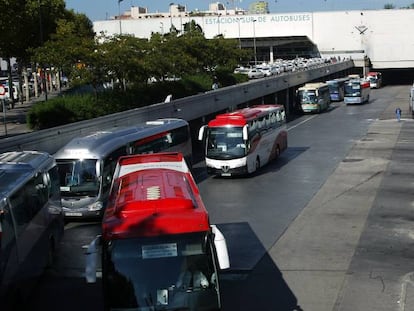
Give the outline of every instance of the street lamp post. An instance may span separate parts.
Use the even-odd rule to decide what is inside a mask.
[[[164,26],[163,22],[160,22],[161,34],[163,37],[164,35]]]
[[[172,7],[174,4],[175,3],[170,3],[169,5],[170,21],[170,32],[174,31],[173,30],[172,14]]]
[[[220,18],[221,14],[219,12],[217,20],[218,24],[218,34],[217,34],[219,37],[220,33]]]
[[[241,42],[240,27],[240,18],[237,18],[238,24],[238,37],[239,45],[239,49],[241,49]]]
[[[257,64],[257,57],[256,42],[255,25],[256,19],[253,19],[253,38],[254,54],[254,60],[256,66]]]
[[[46,71],[43,65],[44,64],[40,64],[41,69],[40,67],[41,74],[40,74],[42,86],[45,97],[45,101],[49,100],[48,99],[48,95],[46,79],[47,79]],[[42,15],[41,4],[40,0],[38,0],[39,12],[39,30],[40,40],[40,44],[43,45],[43,30]]]
[[[119,32],[121,36],[122,33],[122,29],[121,18],[121,14],[120,3],[124,0],[118,0],[118,11],[119,27]]]

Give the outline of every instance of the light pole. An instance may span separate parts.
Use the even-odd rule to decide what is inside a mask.
[[[48,99],[47,85],[46,81],[47,77],[46,75],[46,71],[43,65],[44,64],[40,64],[40,76],[42,80],[41,82],[42,84],[43,91],[45,95],[45,101],[49,100]],[[42,15],[41,4],[40,0],[38,0],[39,12],[39,28],[40,40],[40,44],[43,45],[43,32]]]
[[[256,42],[255,25],[256,19],[253,19],[253,37],[254,53],[254,63],[256,67],[257,64],[257,57]]]
[[[218,24],[218,34],[217,34],[219,37],[220,33],[220,18],[221,14],[219,12],[218,16],[218,20],[217,18]]]
[[[174,4],[175,3],[170,3],[169,5],[170,21],[170,31],[171,33],[173,29],[172,14],[172,7]]]
[[[122,27],[121,20],[121,16],[120,3],[124,0],[118,0],[118,11],[119,27],[119,32],[121,36],[122,33]]]
[[[241,44],[240,29],[240,18],[237,18],[238,24],[238,35],[239,45],[239,49],[241,49]]]

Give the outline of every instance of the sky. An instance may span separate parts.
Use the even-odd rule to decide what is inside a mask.
[[[85,13],[91,21],[105,20],[117,15],[120,9],[121,12],[129,10],[131,6],[138,6],[147,8],[149,13],[160,12],[168,12],[170,3],[174,3],[186,6],[188,11],[198,10],[203,11],[208,10],[209,4],[216,2],[221,2],[228,8],[232,8],[236,7],[248,10],[249,4],[256,1],[250,0],[226,0],[220,1],[198,0],[171,0],[123,0],[118,4],[118,0],[66,0],[66,9],[72,9],[78,13]],[[406,7],[413,3],[414,0],[268,0],[270,13],[314,12],[317,11],[330,11],[339,10],[343,11],[350,10],[360,10],[383,9],[385,4],[393,4],[395,8]]]

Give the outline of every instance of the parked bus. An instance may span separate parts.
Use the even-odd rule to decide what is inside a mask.
[[[240,175],[254,172],[260,167],[279,156],[287,147],[286,117],[284,107],[280,105],[258,105],[218,115],[206,125],[202,126],[199,131],[199,140],[205,139],[205,160],[208,173],[224,176]]]
[[[297,100],[303,112],[307,113],[314,112],[321,112],[326,110],[329,108],[331,101],[330,97],[330,93],[328,84],[321,82],[316,83],[308,83],[301,87],[297,91]]]
[[[367,80],[368,80],[370,84],[370,88],[381,88],[382,86],[382,74],[379,72],[368,72],[367,76]]]
[[[134,310],[138,311],[157,310],[220,310],[221,306],[219,277],[218,273],[220,269],[226,269],[230,267],[228,252],[224,237],[216,226],[210,225],[208,213],[200,196],[199,190],[181,153],[160,153],[148,155],[137,155],[121,157],[116,168],[108,202],[102,221],[102,235],[98,237],[88,246],[85,275],[88,283],[96,282],[97,266],[97,255],[101,249],[104,310]]]
[[[343,101],[344,99],[345,87],[345,83],[350,80],[349,79],[348,77],[343,77],[345,78],[338,78],[333,80],[329,80],[325,82],[327,83],[329,88],[330,96],[331,101]]]
[[[165,151],[181,151],[191,166],[192,148],[189,124],[183,119],[160,119],[135,126],[122,128],[117,128],[95,132],[86,136],[75,138],[59,150],[55,155],[59,169],[63,210],[67,218],[76,218],[101,217],[106,204],[114,170],[119,157],[124,155],[135,154],[155,153]]]
[[[367,81],[360,79],[352,79],[346,83],[345,86],[345,95],[344,100],[345,104],[359,104],[367,102],[369,102],[370,90],[370,83]]]
[[[64,216],[62,211],[59,187],[59,178],[56,163],[52,156],[43,152],[27,151],[0,153],[0,306],[1,310],[22,310],[28,296],[45,269],[52,264],[54,253],[63,237],[64,229]]]

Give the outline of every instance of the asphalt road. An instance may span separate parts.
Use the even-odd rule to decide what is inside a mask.
[[[202,162],[194,166],[196,178],[205,204],[209,211],[212,223],[216,223],[224,233],[230,250],[231,269],[221,275],[223,310],[304,310],[308,311],[339,310],[409,310],[412,289],[411,274],[414,270],[413,253],[410,248],[414,234],[410,229],[411,225],[413,170],[410,166],[412,156],[414,123],[408,116],[407,103],[409,86],[393,86],[372,91],[370,105],[346,106],[342,103],[333,104],[329,111],[318,115],[306,115],[289,124],[289,148],[279,159],[264,167],[256,175],[246,178],[214,178],[207,176]],[[102,310],[101,284],[86,284],[83,279],[83,247],[99,232],[99,223],[68,223],[54,268],[47,273],[35,290],[27,310]],[[394,112],[397,105],[403,109],[402,122],[396,122]]]

